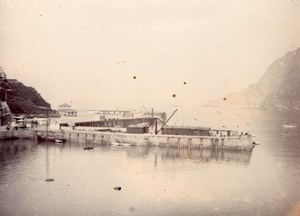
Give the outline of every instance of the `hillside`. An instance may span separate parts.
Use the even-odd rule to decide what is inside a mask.
[[[274,110],[300,110],[300,47],[299,49],[289,52],[282,57],[273,62],[268,68],[267,70],[257,83],[251,85],[247,88],[239,92],[234,93],[227,96],[221,101],[215,101],[212,105],[235,106],[252,107],[269,109]]]
[[[12,113],[16,115],[16,114],[20,114],[40,116],[45,116],[47,112],[47,108],[49,109],[48,110],[51,115],[55,115],[56,111],[52,110],[50,104],[45,101],[42,97],[34,88],[25,86],[24,84],[16,80],[7,80],[6,85],[5,83],[7,90],[8,88],[7,95],[7,103]],[[4,98],[3,94],[0,98]]]

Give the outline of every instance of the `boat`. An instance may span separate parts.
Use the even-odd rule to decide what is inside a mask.
[[[53,182],[55,180],[52,178],[46,178],[45,181],[48,182]]]
[[[64,138],[56,138],[55,141],[57,143],[64,143],[66,139]]]
[[[47,114],[46,133],[47,131],[46,135],[37,135],[37,137],[38,141],[42,142],[44,141],[53,142],[60,143],[64,143],[66,140],[67,139],[62,136],[58,136],[50,135],[48,133],[49,123],[49,119],[48,108],[47,110]]]
[[[66,140],[66,138],[58,136],[48,135],[38,135],[37,137],[39,142],[40,141],[46,141],[51,142],[64,143]]]
[[[93,150],[95,148],[92,146],[88,146],[88,143],[86,141],[85,146],[83,149],[86,150]]]
[[[114,141],[110,143],[112,144],[110,145],[117,146],[121,146],[128,147],[133,145],[129,143],[124,143],[116,141],[115,143]]]
[[[94,148],[95,147],[87,146],[82,149],[87,150],[93,150]]]
[[[291,124],[283,124],[282,127],[285,128],[296,128],[298,125],[294,123],[289,123]]]

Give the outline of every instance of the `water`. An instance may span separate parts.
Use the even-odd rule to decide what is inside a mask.
[[[209,121],[216,126],[225,124],[226,127],[239,125],[238,129],[255,133],[261,145],[256,146],[252,152],[236,152],[201,150],[153,147],[117,147],[96,145],[93,151],[83,151],[83,144],[73,143],[59,144],[38,144],[30,140],[21,140],[0,142],[0,215],[250,215],[287,215],[293,212],[300,202],[300,151],[299,134],[297,129],[290,130],[287,136],[281,136],[282,129],[280,124],[287,119],[300,119],[297,115],[285,115],[261,112],[255,112],[251,113],[243,111],[231,113],[219,112],[226,117],[222,118],[217,113],[215,121],[208,117],[212,110],[207,111],[200,110],[184,115],[180,115],[175,120],[181,125],[181,117],[191,125],[195,122]],[[46,182],[45,178],[54,178],[54,182]],[[121,191],[114,190],[114,186],[121,186]],[[232,117],[239,115],[236,119]]]

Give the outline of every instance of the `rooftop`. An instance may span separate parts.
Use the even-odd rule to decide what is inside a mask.
[[[211,130],[211,128],[209,127],[198,127],[184,126],[167,126],[163,128],[174,129],[185,129],[200,130]]]

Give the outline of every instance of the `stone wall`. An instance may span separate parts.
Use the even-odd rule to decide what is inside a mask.
[[[219,149],[246,150],[251,150],[253,147],[252,139],[250,135],[244,136],[225,137],[205,136],[192,136],[170,135],[139,134],[118,133],[110,132],[83,131],[82,131],[52,131],[48,133],[56,135],[61,135],[63,134],[68,141],[77,142],[89,143],[94,144],[112,144],[119,143],[135,145],[146,145],[169,146],[187,148],[192,148]],[[45,131],[38,131],[37,134],[46,134]]]

